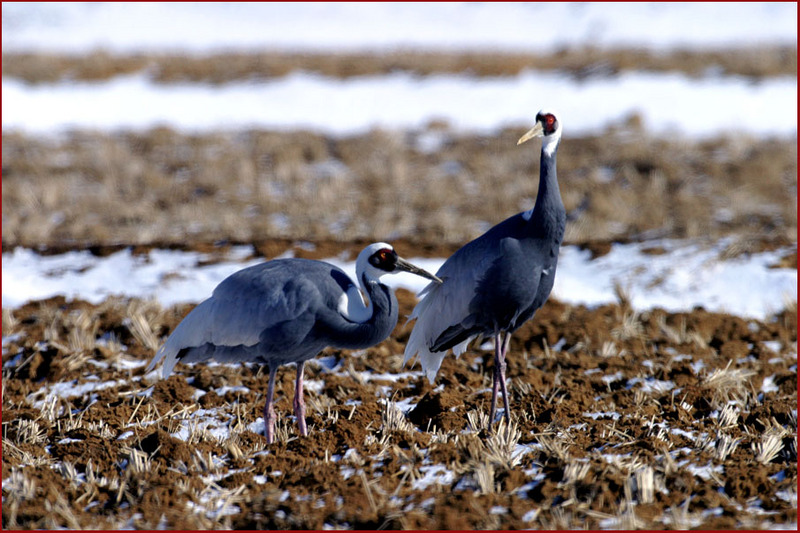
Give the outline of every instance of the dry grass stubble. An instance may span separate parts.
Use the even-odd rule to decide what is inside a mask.
[[[276,391],[278,442],[267,446],[259,425],[266,379],[256,366],[246,365],[180,365],[166,381],[144,372],[154,339],[162,340],[192,306],[163,309],[155,303],[111,298],[98,306],[59,297],[3,312],[3,527],[8,529],[63,528],[277,529],[370,528],[440,529],[599,528],[769,528],[796,523],[796,341],[796,306],[762,322],[698,310],[675,314],[657,310],[635,314],[622,302],[590,309],[550,301],[513,337],[508,372],[514,421],[485,434],[492,352],[474,346],[459,358],[446,357],[435,388],[415,368],[409,377],[382,378],[398,371],[410,326],[400,323],[387,341],[365,351],[325,350],[337,364],[331,368],[312,363],[307,367],[308,437],[299,437],[290,414],[294,383],[291,367],[279,370]],[[415,297],[399,290],[400,315],[410,314]],[[397,405],[404,400],[417,405],[405,415]]]
[[[56,249],[97,245],[144,244],[178,245],[219,240],[250,242],[268,238],[347,241],[410,238],[420,242],[463,243],[510,214],[529,208],[536,198],[539,149],[514,144],[521,130],[508,128],[494,136],[456,135],[446,125],[432,124],[424,130],[403,133],[382,131],[352,137],[332,138],[306,132],[251,131],[188,136],[163,128],[141,133],[72,133],[56,138],[36,138],[18,134],[3,134],[3,247],[23,246]],[[565,138],[559,152],[559,178],[562,196],[570,217],[566,241],[573,243],[667,237],[736,237],[743,242],[796,242],[796,144],[793,140],[740,138],[697,141],[654,139],[643,134],[634,119],[613,128],[604,137]]]

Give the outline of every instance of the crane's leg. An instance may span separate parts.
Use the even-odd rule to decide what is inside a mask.
[[[498,391],[499,391],[501,383],[501,376],[504,378],[505,363],[503,353],[503,341],[502,332],[496,332],[494,340],[495,348],[495,356],[493,374],[493,383],[490,413],[488,424],[490,430],[495,418]],[[505,389],[504,383],[502,388]]]
[[[269,381],[266,401],[264,409],[264,414],[265,434],[268,445],[274,442],[274,429],[276,417],[273,404],[273,400],[275,381],[278,364],[274,365],[270,365],[269,372]]]
[[[508,394],[506,383],[506,358],[508,351],[512,334],[510,332],[506,332],[501,355],[502,363],[500,367],[501,368],[500,383],[504,404],[504,415],[507,422],[510,422],[510,410]]]
[[[299,428],[300,434],[303,436],[307,436],[307,429],[305,417],[306,412],[303,394],[303,384],[304,362],[297,362],[297,372],[294,401],[293,404],[294,408],[294,412]]]

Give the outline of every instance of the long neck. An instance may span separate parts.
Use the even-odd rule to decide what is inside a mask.
[[[540,228],[549,233],[554,232],[563,233],[565,222],[565,210],[561,197],[557,179],[556,160],[558,145],[558,141],[550,143],[543,143],[540,161],[540,178],[536,202],[529,220],[535,227]]]
[[[362,274],[360,281],[361,286],[371,303],[372,313],[371,317],[363,323],[350,322],[331,329],[327,334],[335,346],[346,349],[362,349],[370,347],[386,339],[391,333],[398,321],[398,306],[396,298],[391,289],[375,280],[371,280]]]

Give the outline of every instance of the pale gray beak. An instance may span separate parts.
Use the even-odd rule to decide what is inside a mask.
[[[544,131],[543,126],[541,122],[537,122],[535,126],[527,132],[519,139],[517,144],[519,145],[535,137],[539,137],[543,136]]]
[[[399,257],[397,257],[395,271],[404,271],[423,277],[441,284],[442,280],[436,276],[417,266]]]

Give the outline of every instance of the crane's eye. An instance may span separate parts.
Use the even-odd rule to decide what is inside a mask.
[[[393,250],[386,248],[384,248],[373,254],[370,258],[370,262],[376,267],[386,270],[391,270],[394,268],[395,260],[395,255]]]

